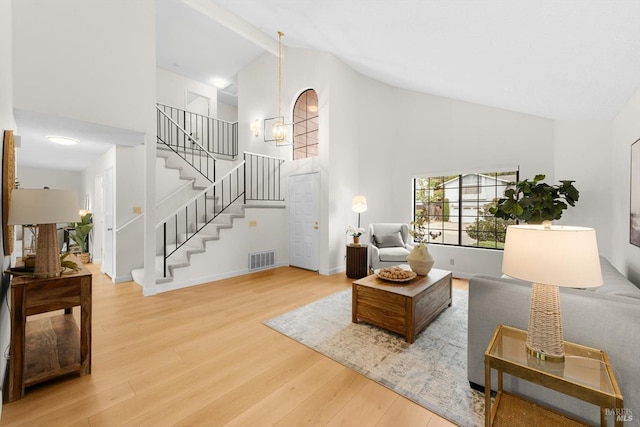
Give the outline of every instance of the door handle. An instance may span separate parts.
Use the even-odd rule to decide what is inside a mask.
[[[318,221],[315,221],[314,223],[314,227],[312,227],[316,230],[319,228],[318,223]]]
[[[114,229],[111,228],[107,228],[107,231],[111,231]]]

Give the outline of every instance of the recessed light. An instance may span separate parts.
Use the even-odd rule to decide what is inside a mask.
[[[213,84],[217,89],[223,89],[230,85],[230,82],[222,78],[215,78],[211,80]]]
[[[46,136],[46,138],[55,143],[62,145],[74,145],[79,143],[78,139],[74,139],[69,137],[60,136],[48,135],[50,136]]]

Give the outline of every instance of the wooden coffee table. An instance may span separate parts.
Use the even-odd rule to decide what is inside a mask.
[[[390,282],[379,278],[374,274],[352,282],[352,320],[355,324],[360,320],[403,335],[407,343],[413,343],[417,334],[421,331],[441,312],[452,303],[452,274],[448,271],[432,269],[427,276],[419,276],[407,282]]]

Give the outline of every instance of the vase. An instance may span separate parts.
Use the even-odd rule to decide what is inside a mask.
[[[78,254],[78,256],[79,260],[83,263],[81,264],[86,264],[90,263],[90,254],[88,253],[82,253]]]
[[[426,276],[432,268],[435,261],[429,252],[425,244],[420,244],[413,249],[413,250],[407,257],[407,261],[412,271],[419,275]]]
[[[359,236],[353,236],[353,244],[355,245],[359,245]]]

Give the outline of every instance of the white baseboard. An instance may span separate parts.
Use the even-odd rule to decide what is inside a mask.
[[[131,274],[127,275],[114,277],[113,279],[112,277],[113,283],[120,283],[129,281],[133,281],[133,278]]]
[[[180,281],[173,280],[173,281],[156,285],[149,288],[145,287],[143,291],[143,295],[150,296],[160,293],[204,284],[212,282],[257,272],[246,269],[242,269],[235,271],[222,273],[218,274]],[[285,266],[289,264],[279,263],[271,267],[257,271],[262,271]]]
[[[346,271],[346,267],[347,266],[343,265],[328,270],[324,269],[319,270],[319,274],[328,276],[340,273]]]

